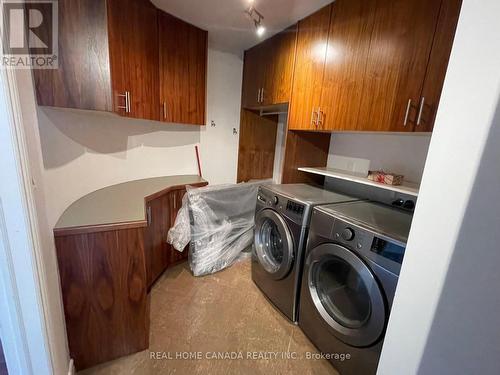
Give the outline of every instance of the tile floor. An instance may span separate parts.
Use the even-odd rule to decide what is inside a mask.
[[[271,375],[286,374],[338,374],[326,360],[314,360],[305,358],[307,352],[317,353],[316,349],[304,335],[298,327],[289,322],[274,309],[252,282],[250,272],[250,260],[244,260],[227,269],[214,275],[198,278],[193,277],[185,263],[168,270],[155,285],[151,293],[151,312],[150,349],[80,372],[79,375],[112,375],[135,374],[139,375],[160,374],[204,374],[208,375],[259,374]],[[205,359],[214,352],[242,354],[245,359]],[[271,352],[278,352],[278,359],[247,359],[254,351],[256,356]],[[176,356],[185,353],[196,353],[190,355],[201,355],[202,359],[175,359]],[[296,353],[297,359],[281,359],[282,353]],[[159,356],[164,359],[151,359],[151,352],[160,352]],[[174,359],[167,359],[168,355]]]

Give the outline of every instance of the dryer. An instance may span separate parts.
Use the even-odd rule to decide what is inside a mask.
[[[316,205],[330,203],[336,203],[352,201],[357,199],[346,195],[339,194],[306,184],[263,185],[258,192],[255,217],[255,224],[254,247],[252,254],[252,279],[272,304],[290,320],[296,322],[297,318],[303,256],[306,242],[311,212]]]
[[[302,279],[299,321],[299,325],[303,331],[317,347],[343,375],[375,374],[376,372],[386,327],[393,300],[412,219],[412,214],[389,206],[371,202],[354,202],[345,204],[316,207],[313,211]]]

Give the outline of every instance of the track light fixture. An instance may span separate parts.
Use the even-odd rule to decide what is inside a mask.
[[[252,4],[248,9],[245,10],[245,12],[254,23],[256,33],[259,37],[263,36],[266,30],[262,22],[264,18],[264,16],[257,10],[255,8]]]

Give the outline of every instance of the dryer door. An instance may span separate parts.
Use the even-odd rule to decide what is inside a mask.
[[[289,229],[283,218],[275,211],[271,209],[264,209],[258,213],[256,218],[255,239],[255,251],[259,263],[270,276],[277,280],[284,278],[292,268],[294,255],[294,249],[292,237]]]
[[[326,323],[330,326],[332,333],[339,339],[349,345],[358,347],[369,346],[380,338],[384,330],[386,319],[386,309],[381,289],[373,274],[366,264],[356,255],[345,247],[335,244],[322,244],[311,251],[306,260],[306,268],[308,272],[308,288],[313,302],[318,312]]]

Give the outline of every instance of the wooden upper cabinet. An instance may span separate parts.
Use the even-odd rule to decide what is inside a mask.
[[[290,100],[292,85],[293,71],[297,33],[297,25],[294,25],[265,41],[263,47],[264,58],[261,64],[263,68],[263,80],[261,98],[261,106],[267,106],[288,103]]]
[[[260,95],[264,82],[264,54],[262,45],[258,45],[246,51],[245,50],[244,62],[243,77],[242,100],[243,107],[248,108],[256,108],[260,106]]]
[[[148,0],[107,0],[108,6],[108,24],[113,100],[113,108],[115,112],[123,116],[145,119],[158,120],[160,111],[159,98],[158,35],[157,10]]]
[[[445,78],[453,43],[462,3],[462,0],[443,0],[437,25],[432,50],[430,56],[423,88],[421,96],[423,101],[421,120],[419,124],[415,126],[415,131],[422,132],[429,132],[433,130],[434,123]]]
[[[374,23],[374,9],[376,0],[338,0],[333,5],[326,56],[324,75],[319,112],[319,118],[322,129],[331,130],[357,130],[358,113],[363,91],[363,84],[368,55],[370,48],[370,41]]]
[[[206,95],[207,51],[207,32],[166,13],[158,10],[159,38],[159,73],[160,91],[161,119],[166,122],[204,125],[206,121],[205,111]]]
[[[298,29],[295,63],[291,102],[289,112],[289,117],[288,128],[292,130],[318,130],[317,119],[317,110],[320,106],[321,92],[323,81],[325,63],[332,5],[330,5],[321,9],[317,12],[299,22]]]
[[[54,70],[33,70],[38,105],[114,112],[122,116],[152,120],[200,125],[205,124],[207,52],[207,32],[160,11],[148,0],[59,0],[59,68]]]
[[[441,1],[431,0],[378,0],[374,17],[374,23],[363,86],[363,96],[361,100],[358,122],[358,130],[371,131],[413,131],[418,119],[421,105],[421,93],[439,14]]]
[[[106,3],[101,0],[59,0],[58,4],[59,18],[59,31],[58,35],[59,49],[59,69],[37,69],[33,70],[38,105],[102,111],[112,111],[111,79],[109,69],[108,35],[107,30]],[[88,54],[90,49],[93,54]]]
[[[288,103],[290,100],[295,52],[297,26],[293,25],[245,52],[243,82],[242,102],[244,108],[256,108],[280,104]]]

